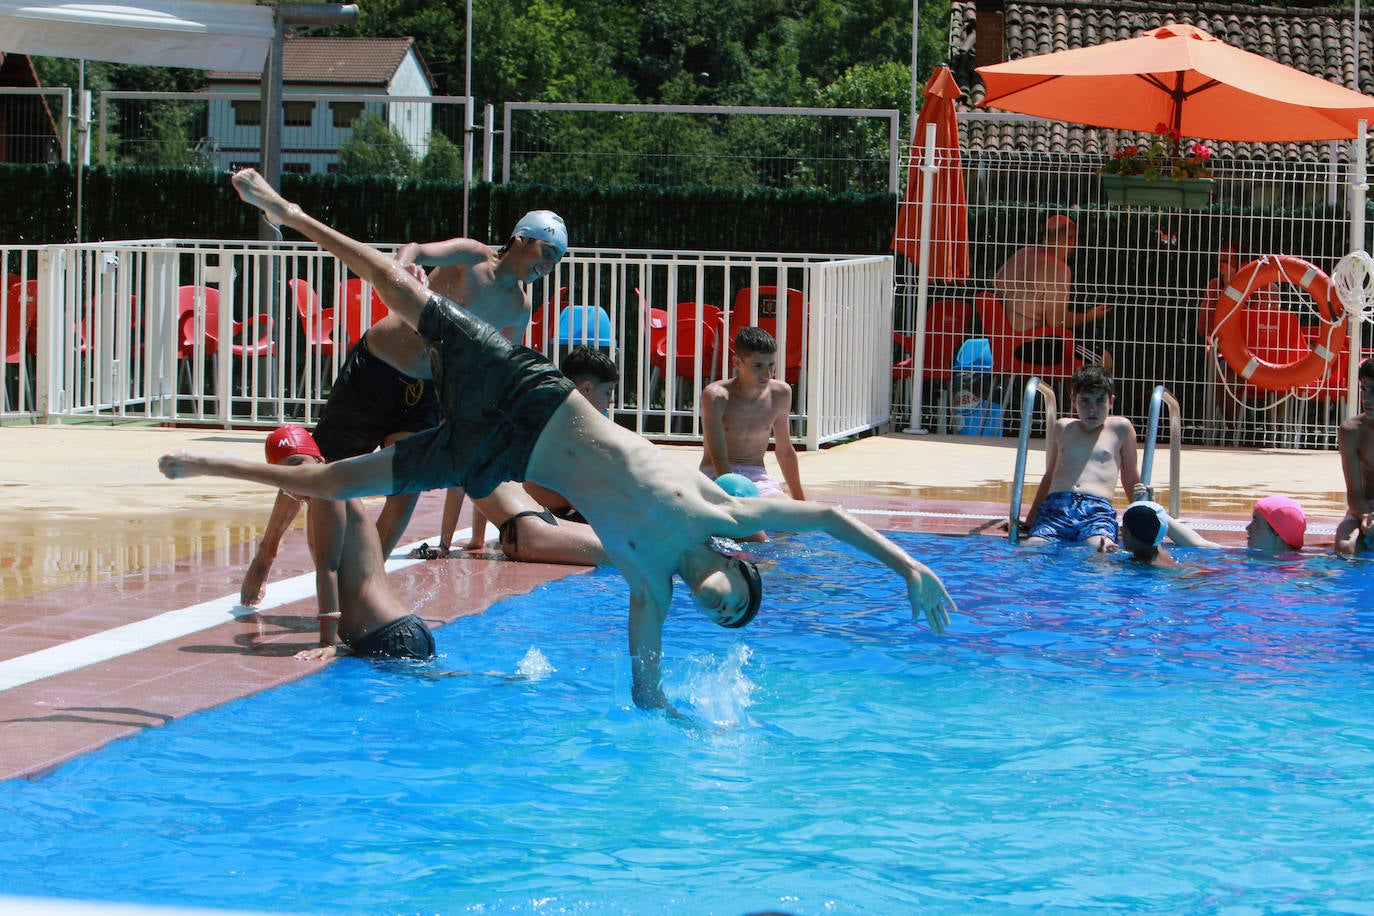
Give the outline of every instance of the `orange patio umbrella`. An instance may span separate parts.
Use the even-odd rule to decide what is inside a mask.
[[[1374,98],[1234,47],[1195,26],[1175,24],[1147,31],[1140,37],[976,68],[986,84],[985,106],[1085,125],[1152,132],[1160,123],[1184,136],[1223,140],[1264,142],[1354,139],[1360,118],[1374,124]]]
[[[921,167],[925,162],[926,125],[935,124],[935,163],[937,170],[931,195],[932,211],[929,256],[929,277],[952,280],[966,278],[969,273],[968,237],[965,189],[961,166],[955,102],[962,94],[948,67],[941,65],[935,69],[924,88],[924,98],[913,138],[905,196],[899,206],[896,230],[890,249],[902,254],[914,265],[918,263],[920,240],[920,213],[923,190]]]

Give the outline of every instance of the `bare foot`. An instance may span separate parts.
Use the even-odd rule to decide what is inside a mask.
[[[292,211],[299,212],[299,208],[283,199],[254,168],[245,168],[233,174],[231,181],[236,191],[245,202],[260,209],[271,224],[279,226],[285,222]]]
[[[204,473],[200,465],[200,458],[183,451],[163,455],[158,460],[159,469],[164,476],[171,479],[178,479],[195,476],[199,476]]]

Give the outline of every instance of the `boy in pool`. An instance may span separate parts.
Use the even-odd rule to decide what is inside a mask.
[[[761,496],[805,500],[796,453],[791,441],[789,428],[792,394],[790,385],[775,378],[776,343],[771,335],[761,327],[742,327],[735,335],[733,360],[734,374],[730,379],[709,383],[702,392],[704,450],[701,471],[713,479],[729,473],[741,474],[754,482]],[[787,493],[765,469],[764,461],[771,435],[774,444],[775,456],[788,488]]]
[[[1148,501],[1139,501],[1128,507],[1122,515],[1121,544],[1138,561],[1157,566],[1173,566],[1177,564],[1163,544],[1166,537],[1178,546],[1225,549],[1221,545],[1204,538],[1183,521],[1172,518],[1161,505]],[[1306,517],[1301,505],[1291,498],[1283,496],[1268,496],[1257,501],[1252,511],[1252,518],[1246,529],[1247,549],[1270,556],[1301,551],[1305,542]]]
[[[382,254],[314,220],[286,201],[251,168],[232,176],[241,198],[263,210],[269,220],[299,231],[335,255],[378,290],[387,307],[418,329],[429,345],[446,422],[375,453],[331,464],[278,467],[229,458],[172,454],[161,457],[160,468],[168,478],[215,475],[254,481],[305,495],[336,499],[461,485],[476,496],[486,496],[502,481],[529,479],[569,496],[599,535],[608,556],[630,585],[628,632],[635,704],[649,709],[668,706],[661,685],[662,633],[676,574],[686,581],[697,604],[719,625],[734,628],[747,624],[758,612],[763,586],[757,569],[717,536],[736,537],[769,527],[824,532],[869,554],[903,578],[914,617],[924,614],[934,633],[943,633],[954,603],[937,576],[886,538],[837,507],[798,501],[733,497],[696,470],[685,468],[641,437],[603,417],[584,397],[570,397],[574,384],[535,351],[518,348],[457,304],[431,293]]]
[[[1139,478],[1134,427],[1128,418],[1110,415],[1114,402],[1113,379],[1102,366],[1091,365],[1075,370],[1070,383],[1076,418],[1059,418],[1046,458],[1046,468],[1029,511],[1030,528],[1025,544],[1037,547],[1051,542],[1087,544],[1104,551],[1117,540],[1117,518],[1112,502],[1118,476],[1124,491],[1134,499],[1149,495]]]
[[[320,645],[297,653],[296,658],[319,661],[340,654],[340,641],[359,657],[370,659],[429,659],[435,655],[434,639],[426,624],[402,605],[387,581],[380,538],[362,503],[356,498],[336,505],[342,510],[343,524],[337,524],[332,502],[307,498],[307,542],[315,565]],[[291,467],[325,463],[318,445],[305,428],[290,423],[269,433],[265,446],[269,465]],[[282,494],[289,499],[298,499],[283,489]]]
[[[372,325],[352,347],[334,383],[313,435],[326,462],[365,454],[437,425],[443,417],[431,377],[428,349],[413,328],[389,313]],[[414,266],[416,254],[432,247],[409,244],[398,254],[398,263],[422,280],[440,284],[444,295],[462,296],[469,309],[514,341],[523,334],[530,314],[529,293],[519,279],[546,256],[544,242],[566,251],[566,232],[556,214],[538,210],[525,215],[500,250],[467,238],[430,244],[442,254],[442,264],[427,278]],[[262,598],[281,540],[299,512],[300,502],[279,492],[258,548],[242,582],[240,600],[245,606],[255,606]],[[376,522],[384,556],[389,555],[404,534],[419,493],[390,494]],[[315,513],[334,512],[334,525],[342,530],[345,520],[342,506],[317,506]],[[448,494],[461,506],[462,490]]]
[[[1374,358],[1367,358],[1359,365],[1358,374],[1362,413],[1341,423],[1337,436],[1346,491],[1347,515],[1338,525],[1335,536],[1335,551],[1340,556],[1353,557],[1362,551],[1374,550],[1371,535],[1374,530]]]

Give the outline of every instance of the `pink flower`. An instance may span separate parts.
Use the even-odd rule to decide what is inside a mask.
[[[1192,143],[1190,152],[1192,156],[1202,159],[1207,159],[1211,157],[1213,152],[1211,148],[1199,142]]]

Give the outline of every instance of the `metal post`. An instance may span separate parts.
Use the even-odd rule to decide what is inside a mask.
[[[905,433],[922,434],[927,432],[921,425],[921,412],[923,395],[924,349],[929,279],[929,260],[933,189],[936,172],[935,155],[936,124],[929,123],[926,132],[924,154],[924,162],[921,167],[922,193],[920,216],[916,318],[912,358],[911,409],[911,422]]]
[[[1349,196],[1350,214],[1350,230],[1349,249],[1353,251],[1365,251],[1365,214],[1368,189],[1367,163],[1368,123],[1365,119],[1359,119],[1351,164],[1352,171]],[[1363,319],[1353,315],[1348,315],[1348,343],[1349,351],[1347,381],[1346,419],[1351,419],[1360,412],[1358,370],[1362,352],[1362,329]]]
[[[469,235],[469,219],[470,189],[473,172],[473,133],[475,129],[472,89],[472,0],[467,0],[465,26],[465,68],[464,139],[463,206],[462,227],[465,238]]]

